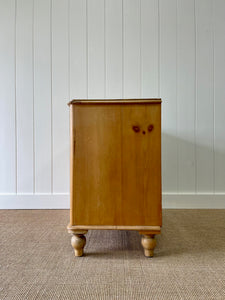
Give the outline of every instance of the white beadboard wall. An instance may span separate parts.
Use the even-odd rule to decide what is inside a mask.
[[[98,98],[161,97],[163,101],[162,110],[163,208],[225,208],[225,0],[48,0],[0,0],[0,208],[69,208],[69,110],[66,104],[71,98]]]

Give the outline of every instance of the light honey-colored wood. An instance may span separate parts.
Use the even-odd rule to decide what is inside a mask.
[[[71,193],[72,211],[72,216],[71,225],[120,225],[120,214],[117,208],[121,207],[121,190],[122,186],[121,159],[121,125],[120,118],[121,106],[115,105],[87,105],[71,106],[73,112],[73,120],[74,134],[72,150],[72,162],[74,171],[72,171]]]
[[[156,98],[148,99],[149,98],[136,99],[132,98],[134,99],[79,99],[75,99],[69,102],[68,105],[75,104],[125,104],[134,103],[138,101],[138,104],[143,103],[160,103],[162,102],[161,99]]]
[[[130,104],[122,107],[122,153],[123,157],[122,162],[122,200],[123,198],[121,209],[122,225],[142,225],[142,226],[157,225],[161,226],[161,146],[161,117],[160,105],[155,103],[146,105],[136,104],[138,105]],[[133,126],[137,127],[139,131],[132,130]],[[152,125],[153,129],[149,130]],[[129,208],[129,214],[127,211]]]
[[[138,99],[88,100],[83,99],[70,101],[70,125],[71,147],[70,158],[71,162],[70,185],[71,200],[70,205],[70,223],[67,231],[94,229],[136,230],[145,233],[158,234],[162,225],[161,207],[161,99]]]
[[[73,234],[72,238],[71,239],[71,244],[74,249],[75,256],[79,256],[77,257],[83,256],[83,249],[86,243],[86,237],[82,234]]]
[[[141,243],[144,249],[144,255],[147,257],[153,257],[154,255],[154,249],[156,245],[156,241],[154,237],[154,234],[146,234],[142,236]]]
[[[67,229],[73,231],[77,231],[77,232],[81,231],[82,232],[86,230],[126,230],[134,230],[139,231],[144,233],[141,234],[144,234],[146,232],[152,231],[160,233],[161,227],[159,226],[119,226],[113,225],[115,226],[110,225],[106,226],[108,225],[76,225],[70,226],[72,225],[68,224]]]
[[[83,235],[85,234],[89,231],[85,230],[83,230],[75,229],[67,227],[68,231],[68,232],[72,234],[71,240],[71,244],[74,249],[74,252],[75,256],[80,257],[78,256],[83,256],[83,250],[86,243],[86,237]]]
[[[81,229],[77,228],[74,226],[70,227],[69,224],[67,227],[68,233],[75,234],[86,234],[88,232],[87,228],[85,229],[86,228]]]
[[[76,180],[75,174],[76,176],[75,169],[75,144],[75,121],[74,123],[75,108],[76,107],[72,106],[70,108],[70,223],[73,224],[74,224],[74,207],[75,201],[74,197],[75,193],[74,187],[74,183]]]

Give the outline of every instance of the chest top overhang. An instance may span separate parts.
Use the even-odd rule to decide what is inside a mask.
[[[75,99],[69,102],[68,104],[69,106],[72,105],[91,104],[153,104],[160,103],[162,102],[161,98],[134,98],[132,99]]]

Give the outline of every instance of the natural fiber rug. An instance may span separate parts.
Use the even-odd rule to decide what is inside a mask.
[[[124,231],[88,231],[84,257],[75,258],[70,243],[70,236],[67,232],[66,227],[69,221],[69,210],[0,210],[0,299],[22,299],[80,299],[98,299],[130,299],[155,299],[174,299],[225,299],[225,210],[163,210],[163,227],[162,234],[157,237],[157,245],[154,258],[145,258],[140,242],[140,236],[138,232]]]

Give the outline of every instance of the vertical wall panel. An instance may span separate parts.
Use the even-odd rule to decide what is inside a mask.
[[[17,191],[20,193],[32,193],[34,190],[34,173],[33,162],[34,164],[33,147],[33,1],[27,0],[17,0],[16,32],[16,106],[17,116],[16,114],[17,122],[17,184]]]
[[[123,39],[124,37],[123,45],[124,51],[123,55],[124,79],[123,77],[124,83],[124,98],[130,98],[141,97],[141,61],[140,52],[141,54],[140,47],[141,36],[140,17],[140,0],[123,0],[124,5],[123,6],[123,16],[124,20],[123,25]]]
[[[225,136],[224,132],[225,108],[225,0],[40,0],[0,0],[0,193],[67,193],[69,189],[69,110],[66,104],[72,98],[110,98],[161,97],[163,101],[162,106],[162,157],[163,193],[200,193],[225,192]]]
[[[34,149],[35,183],[35,192],[40,193],[51,193],[51,51],[51,31],[50,33],[51,25],[51,0],[35,0],[34,5],[34,80]]]
[[[88,59],[87,57],[88,65],[88,98],[104,98],[105,94],[105,52],[104,46],[105,48],[104,41],[104,24],[105,20],[104,15],[105,11],[104,6],[104,0],[87,0],[88,34]]]
[[[198,0],[196,3],[196,71],[197,69],[196,77],[197,88],[196,95],[196,146],[197,168],[197,192],[213,192],[214,173],[213,148],[214,115],[213,94],[213,46],[212,23],[212,0]]]
[[[217,0],[217,1],[213,1],[214,5],[213,10],[213,19],[215,23],[214,28],[214,41],[215,49],[214,47],[215,69],[214,67],[215,73],[214,81],[215,83],[214,89],[215,101],[215,151],[215,192],[225,192],[225,0]]]
[[[70,47],[69,52],[70,50],[70,99],[81,98],[87,98],[87,43],[86,26],[87,22],[86,15],[86,1],[82,0],[70,0],[70,8],[69,6],[70,18],[69,31]]]
[[[142,92],[142,97],[159,97],[159,35],[159,21],[158,0],[141,0],[141,72],[142,70],[141,76],[142,80],[141,84]]]
[[[9,0],[7,1],[0,1],[0,193],[12,193],[16,191],[16,162],[15,123],[15,0]]]
[[[168,0],[160,0],[160,74],[160,95],[163,101],[162,106],[162,127],[163,131],[162,142],[163,149],[162,150],[162,158],[163,190],[169,192],[177,192],[178,188],[178,156],[177,125],[177,13],[176,0],[166,1]]]
[[[177,115],[178,137],[178,187],[180,192],[191,192],[195,191],[195,91],[195,79],[196,81],[195,72],[195,13],[194,0],[180,0],[178,3],[178,9],[177,14],[178,18],[177,29],[178,34],[177,47]]]
[[[106,75],[105,73],[106,87],[106,95],[105,93],[106,98],[122,98],[122,86],[123,82],[122,77],[122,50],[123,52],[122,44],[122,40],[123,36],[122,31],[122,0],[105,0],[105,51],[106,58],[105,67]]]
[[[66,105],[69,99],[69,67],[68,44],[68,31],[69,21],[68,14],[69,12],[68,1],[54,0],[52,3],[52,128],[53,158],[52,156],[53,164],[53,193],[63,193],[69,191],[69,110],[67,105]]]

